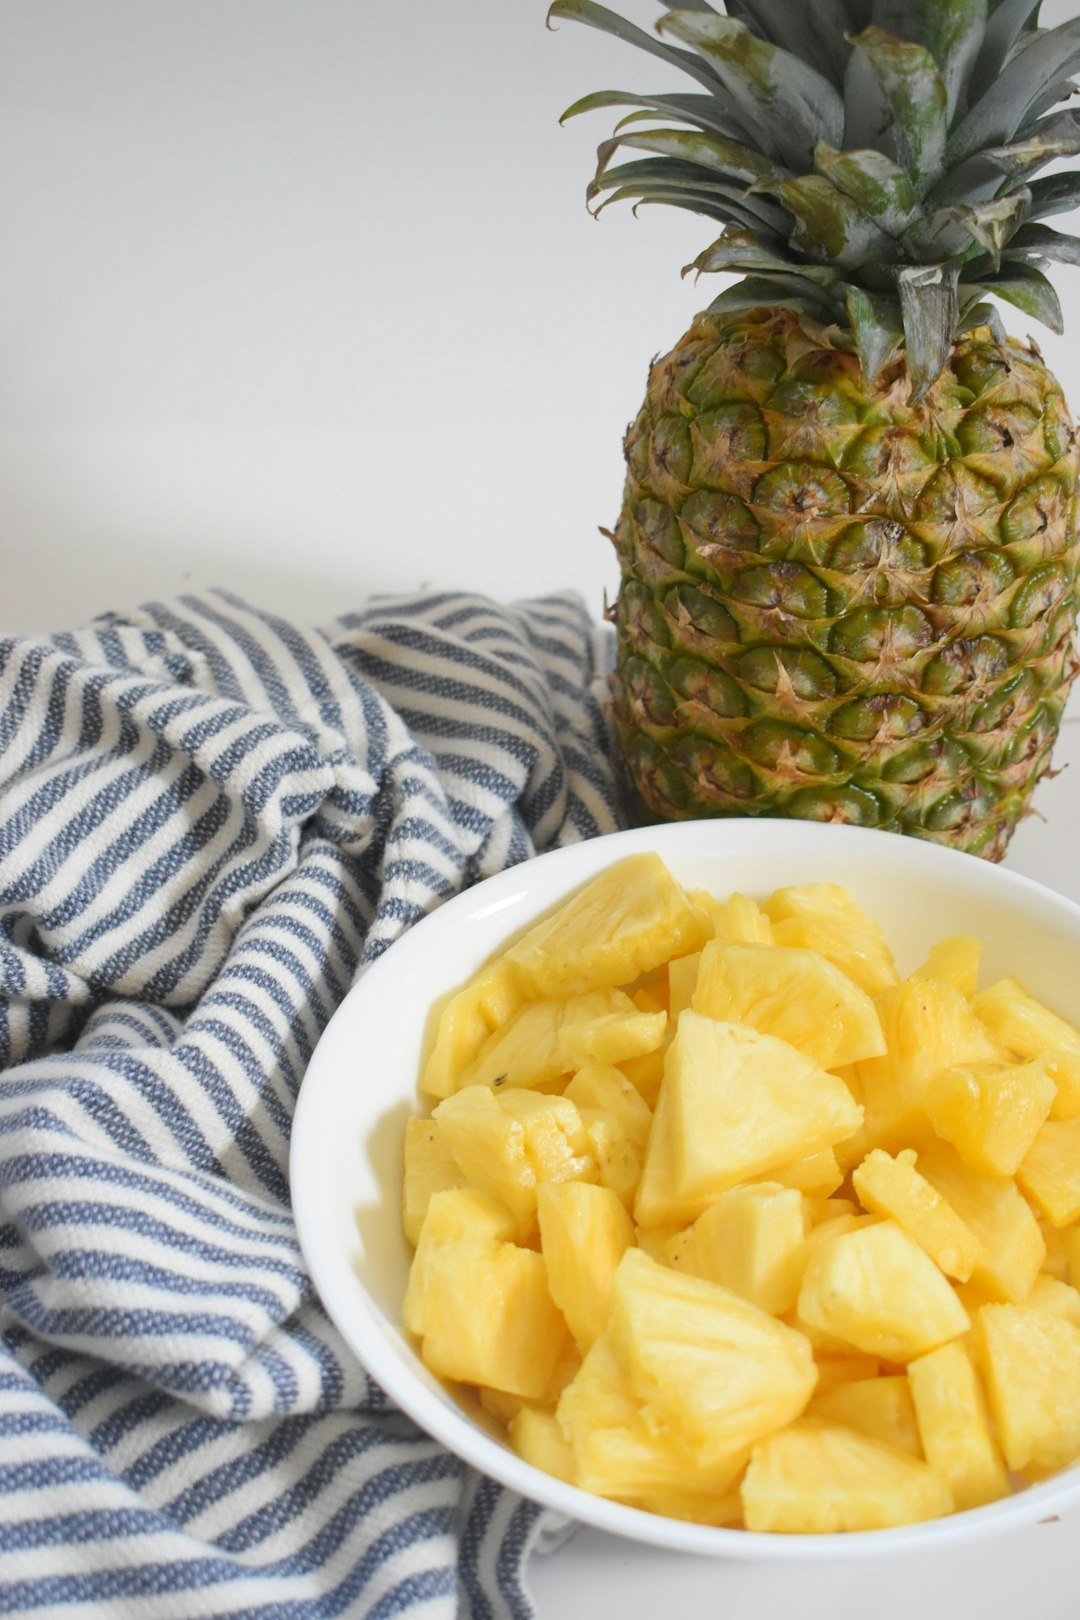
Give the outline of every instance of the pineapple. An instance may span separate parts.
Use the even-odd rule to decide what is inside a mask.
[[[613,1278],[621,1258],[633,1240],[633,1225],[620,1198],[607,1188],[575,1181],[540,1185],[536,1193],[542,1254],[547,1262],[549,1289],[581,1351],[586,1352],[605,1329],[610,1311]]]
[[[1001,1046],[1022,1058],[1034,1058],[1051,1051],[1074,1054],[1080,1059],[1080,1030],[1031,996],[1015,978],[1003,978],[973,998],[974,1010]]]
[[[741,1488],[746,1527],[750,1530],[790,1533],[826,1533],[884,1528],[933,1518],[952,1511],[953,1501],[948,1485],[921,1460],[844,1425],[808,1417],[756,1445]]]
[[[415,1249],[432,1195],[436,1192],[464,1186],[464,1180],[437,1121],[414,1116],[407,1121],[405,1134],[402,1209],[403,1226],[407,1240]]]
[[[655,852],[627,857],[601,873],[551,915],[543,919],[507,950],[506,956],[539,997],[553,998],[630,983],[664,962],[702,947],[711,932],[707,916],[696,909]]]
[[[765,945],[775,943],[770,919],[754,900],[735,891],[723,903],[714,903],[710,910],[715,937],[733,942]]]
[[[976,994],[979,966],[983,950],[981,942],[969,935],[953,935],[937,943],[931,948],[926,961],[915,976],[946,982],[954,987],[969,1000]]]
[[[747,1023],[792,1045],[825,1069],[883,1055],[886,1050],[880,1022],[871,998],[830,961],[814,950],[744,944],[715,939],[704,948],[691,1004],[694,1010],[717,1019]]]
[[[1018,1303],[1025,1300],[1046,1257],[1046,1246],[1035,1216],[1011,1178],[983,1176],[963,1164],[954,1150],[942,1142],[920,1149],[916,1167],[954,1210],[980,1243],[980,1252],[971,1270],[971,1282],[993,1299]]]
[[[923,1454],[908,1377],[901,1374],[844,1380],[825,1390],[817,1389],[808,1409],[810,1414],[850,1427],[897,1449],[921,1458]]]
[[[631,1209],[640,1178],[646,1145],[652,1121],[651,1111],[635,1087],[618,1068],[608,1065],[588,1065],[578,1071],[565,1089],[564,1096],[577,1107],[597,1164],[600,1183],[617,1193],[627,1207]]]
[[[913,1238],[945,1274],[960,1281],[967,1281],[981,1253],[979,1241],[941,1194],[916,1169],[916,1154],[910,1149],[901,1151],[894,1159],[879,1149],[871,1152],[852,1175],[853,1189],[866,1210],[891,1218]]]
[[[1078,243],[1039,221],[1080,203],[1080,174],[1037,171],[1080,150],[1080,121],[1058,106],[1080,64],[1080,18],[1037,33],[1038,6],[870,5],[868,0],[733,4],[727,17],[702,0],[660,16],[658,39],[589,0],[555,0],[549,16],[582,21],[652,53],[693,80],[693,94],[602,91],[583,97],[564,116],[621,106],[633,109],[603,144],[588,198],[670,204],[699,213],[723,233],[694,260],[697,271],[740,273],[650,372],[646,399],[625,440],[628,479],[614,540],[620,567],[614,711],[626,772],[643,814],[654,819],[765,814],[884,827],[998,859],[1048,763],[1076,662],[1072,646],[1077,597],[1076,442],[1062,392],[1035,347],[1006,336],[993,298],[1061,330],[1060,306],[1042,267],[1051,259],[1077,262]]]
[[[1040,1272],[1025,1302],[1030,1309],[1042,1310],[1071,1322],[1080,1328],[1080,1292],[1072,1285]]]
[[[948,1483],[958,1509],[972,1508],[1008,1495],[1009,1487],[1002,1458],[991,1430],[984,1391],[966,1345],[958,1342],[945,1345],[908,1364],[908,1380],[923,1450],[933,1470]]]
[[[892,955],[879,926],[840,885],[820,883],[794,886],[774,891],[763,908],[773,927],[773,938],[777,944],[812,949],[833,962],[871,996],[875,996],[899,980]]]
[[[597,1168],[583,1122],[574,1104],[565,1097],[540,1095],[528,1090],[509,1090],[497,1093],[482,1084],[459,1091],[439,1104],[433,1115],[458,1167],[469,1184],[499,1198],[517,1219],[519,1235],[526,1236],[536,1212],[538,1184],[546,1182],[596,1178]]]
[[[1073,1460],[1080,1452],[1080,1329],[1067,1320],[1042,1310],[1007,1304],[988,1304],[978,1311],[976,1337],[992,1412],[1007,1465],[1012,1470],[1053,1469]]]
[[[1071,1225],[1080,1217],[1080,1117],[1066,1121],[1049,1121],[1040,1129],[1017,1172],[1017,1181],[1023,1190],[1037,1206],[1053,1227],[1059,1228]]]
[[[954,1144],[964,1162],[986,1175],[1013,1176],[1047,1118],[1056,1094],[1056,1087],[1041,1059],[1024,1064],[982,1064],[944,1070],[932,1079],[926,1091],[926,1111],[937,1136]]]
[[[693,1268],[698,1275],[725,1286],[769,1314],[780,1315],[794,1307],[801,1279],[806,1221],[801,1193],[771,1182],[740,1187],[725,1193],[698,1218],[693,1228]],[[672,1264],[679,1266],[678,1252],[669,1243],[668,1254]]]
[[[576,1483],[573,1448],[553,1414],[526,1405],[507,1424],[508,1436],[515,1451],[527,1462],[547,1473],[568,1483]]]
[[[636,1220],[644,1226],[692,1220],[721,1193],[754,1176],[814,1154],[857,1129],[861,1115],[844,1083],[780,1040],[742,1024],[722,1023],[692,1011],[683,1013],[666,1060],[665,1074],[635,1205]]]
[[[476,1057],[485,1041],[512,1017],[524,998],[523,987],[516,968],[503,958],[487,965],[468,985],[449,999],[440,1013],[435,1041],[424,1068],[421,1086],[429,1095],[439,1098],[447,1096],[461,1085],[460,1078]]]
[[[626,1253],[615,1275],[609,1333],[613,1350],[632,1390],[653,1421],[669,1427],[689,1453],[707,1466],[735,1455],[799,1415],[813,1391],[817,1376],[808,1339],[722,1286],[666,1268],[631,1247]]]
[[[614,1063],[652,1053],[662,1045],[668,1024],[665,1011],[641,1012],[625,992],[610,988],[573,995],[561,1000],[546,1000],[524,1003],[482,1043],[473,1060],[459,1073],[454,1090],[474,1085],[509,1085],[515,1087],[540,1087],[590,1062]]]
[[[941,1271],[911,1237],[892,1221],[882,1221],[819,1244],[808,1262],[798,1296],[798,1319],[851,1347],[899,1364],[967,1331],[971,1321]]]

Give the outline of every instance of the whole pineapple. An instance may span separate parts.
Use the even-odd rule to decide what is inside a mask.
[[[651,369],[646,399],[626,438],[627,483],[615,541],[621,567],[614,709],[624,764],[646,819],[758,814],[847,822],[905,832],[998,859],[1047,765],[1077,661],[1073,646],[1078,564],[1076,439],[1062,393],[1034,345],[1006,337],[990,295],[1061,331],[1060,305],[1043,269],[1048,259],[1080,264],[1080,241],[1038,221],[1080,205],[1080,171],[1033,178],[1052,160],[1080,153],[1080,112],[1055,109],[1080,71],[1080,20],[1038,29],[1039,0],[728,0],[727,16],[700,0],[663,15],[656,38],[589,0],[556,0],[549,14],[598,27],[686,71],[695,89],[652,96],[605,90],[579,100],[564,116],[621,105],[632,109],[602,146],[589,196],[687,207],[725,227],[689,269],[743,273]],[[649,154],[614,163],[619,147]]]

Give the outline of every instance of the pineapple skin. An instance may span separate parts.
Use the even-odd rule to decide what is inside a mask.
[[[1062,392],[1035,349],[979,329],[957,340],[948,366],[923,400],[913,405],[902,360],[868,388],[856,357],[806,334],[791,311],[761,309],[699,317],[672,352],[652,364],[646,400],[625,441],[628,480],[614,541],[621,569],[613,711],[631,800],[643,821],[734,815],[765,815],[879,826],[998,860],[1049,761],[1068,689],[1078,667],[1073,642],[1079,563],[1076,438]]]

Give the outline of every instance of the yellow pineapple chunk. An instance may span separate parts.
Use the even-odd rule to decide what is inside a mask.
[[[798,1294],[803,1266],[803,1244],[806,1228],[802,1195],[796,1190],[767,1182],[734,1188],[724,1194],[699,1217],[693,1228],[693,1268],[699,1276],[723,1285],[773,1316],[792,1309]],[[677,1265],[669,1245],[669,1262]]]
[[[668,1492],[719,1496],[727,1492],[746,1466],[747,1451],[706,1460],[691,1454],[671,1427],[650,1413],[647,1418],[642,1403],[632,1391],[613,1349],[609,1334],[604,1334],[591,1346],[579,1372],[558,1401],[557,1421],[573,1447],[575,1481],[581,1488],[602,1496],[650,1507]]]
[[[747,1530],[787,1533],[825,1533],[878,1529],[922,1521],[952,1512],[953,1500],[947,1484],[922,1461],[844,1425],[808,1417],[761,1441],[755,1448],[741,1489]]]
[[[930,1132],[924,1104],[929,1083],[941,1070],[964,1064],[1000,1060],[1004,1055],[960,992],[951,984],[915,976],[884,992],[875,1002],[888,1047],[884,1055],[863,1060],[856,1065],[857,1089],[865,1108],[866,1148],[881,1147],[889,1151],[911,1145]]]
[[[632,1207],[641,1172],[653,1114],[633,1084],[615,1066],[595,1064],[581,1068],[564,1090],[564,1094],[578,1109],[597,1164],[600,1183],[618,1194],[628,1209]]]
[[[944,1273],[961,1281],[968,1280],[980,1254],[979,1241],[941,1194],[916,1169],[916,1154],[908,1148],[893,1158],[882,1150],[875,1148],[852,1174],[852,1183],[855,1193],[866,1210],[892,1219],[912,1237]]]
[[[775,944],[817,951],[834,964],[872,997],[896,983],[898,976],[891,951],[877,922],[855,902],[843,886],[822,883],[793,886],[775,891],[765,903],[764,911],[772,922]]]
[[[835,1151],[830,1147],[804,1158],[785,1165],[774,1166],[765,1174],[767,1179],[811,1196],[825,1199],[840,1187],[844,1179]]]
[[[1043,1310],[1062,1317],[1080,1328],[1080,1292],[1074,1286],[1045,1274],[1039,1274],[1025,1303],[1029,1308]]]
[[[508,949],[506,958],[516,964],[537,995],[552,998],[629,983],[670,959],[700,948],[709,934],[709,920],[691,904],[658,855],[652,852],[630,856],[608,868]]]
[[[964,1164],[951,1146],[938,1141],[920,1150],[917,1162],[919,1171],[938,1191],[980,1242],[980,1253],[971,1270],[971,1282],[993,1299],[1018,1302],[1025,1299],[1045,1258],[1046,1248],[1035,1216],[1011,1179],[983,1176]]]
[[[816,1227],[824,1222],[840,1216],[855,1216],[858,1212],[858,1206],[853,1200],[841,1197],[812,1195],[803,1195],[803,1206],[808,1228]]]
[[[528,1090],[494,1091],[480,1084],[459,1091],[438,1105],[434,1116],[457,1165],[468,1183],[501,1199],[514,1214],[523,1233],[536,1211],[537,1186],[541,1183],[596,1178],[596,1166],[581,1117],[573,1103],[563,1096],[542,1096]]]
[[[885,1220],[856,1231],[846,1232],[814,1247],[803,1278],[797,1305],[798,1317],[807,1324],[862,1351],[899,1364],[961,1334],[970,1327],[969,1317],[941,1272],[919,1245],[893,1221]]]
[[[953,1342],[909,1363],[908,1378],[923,1450],[929,1465],[949,1484],[958,1510],[976,1507],[1009,1495],[1009,1485],[1001,1455],[992,1433],[982,1384],[965,1343]]]
[[[515,1452],[533,1466],[567,1483],[576,1484],[573,1447],[566,1438],[554,1414],[524,1405],[508,1425],[508,1436]]]
[[[660,1048],[643,1056],[622,1061],[617,1067],[633,1086],[648,1108],[652,1110],[655,1106],[663,1079],[664,1057],[664,1050]]]
[[[477,1392],[480,1406],[506,1427],[527,1405],[553,1411],[562,1392],[577,1374],[582,1364],[582,1357],[572,1337],[567,1334],[549,1380],[541,1396],[531,1403],[520,1396],[489,1387],[480,1387]]]
[[[1017,1172],[1017,1181],[1053,1226],[1059,1228],[1070,1225],[1080,1217],[1080,1117],[1066,1121],[1048,1121],[1037,1133]]]
[[[1055,1096],[1050,1113],[1050,1118],[1065,1120],[1080,1117],[1080,1051],[1063,1048],[1051,1048],[1040,1054],[1040,1059],[1055,1086]]]
[[[832,963],[816,951],[743,944],[714,939],[704,947],[691,1005],[696,1012],[721,1020],[746,1024],[789,1043],[824,1070],[884,1053],[885,1049],[879,1018],[870,997]]]
[[[690,1221],[724,1190],[772,1169],[820,1151],[856,1129],[862,1117],[846,1086],[786,1043],[745,1025],[719,1022],[692,1011],[683,1013],[666,1059],[664,1079],[634,1210],[640,1225]]]
[[[934,1076],[927,1087],[925,1103],[928,1116],[937,1135],[953,1144],[965,1162],[986,1175],[1013,1176],[1053,1106],[1056,1088],[1041,1058],[1025,1063],[994,1064],[988,1063],[947,1069]]]
[[[1080,1030],[1031,996],[1015,978],[1007,977],[997,981],[973,999],[973,1008],[1001,1046],[1023,1059],[1035,1058],[1054,1048],[1080,1055]]]
[[[773,930],[769,919],[753,899],[735,891],[724,902],[714,902],[709,908],[715,937],[733,942],[769,945],[773,943]]]
[[[684,1010],[690,1007],[696,987],[702,952],[698,951],[673,961],[669,964],[669,976],[670,996],[669,1009],[672,1029],[677,1027],[678,1020]]]
[[[1059,1280],[1069,1281],[1069,1249],[1068,1234],[1073,1228],[1054,1228],[1043,1216],[1037,1216],[1038,1224],[1047,1251],[1040,1270]]]
[[[466,986],[447,1001],[439,1017],[435,1041],[424,1068],[420,1087],[428,1094],[440,1098],[450,1095],[460,1085],[460,1078],[493,1032],[508,1021],[524,999],[522,982],[516,968],[504,958],[488,965]]]
[[[978,972],[983,949],[982,943],[970,935],[955,935],[940,941],[931,948],[927,960],[914,976],[950,983],[967,999],[971,999],[977,991]]]
[[[809,1413],[849,1427],[913,1456],[923,1456],[913,1403],[907,1377],[901,1374],[842,1381],[825,1390],[817,1389],[808,1409]]]
[[[496,1200],[469,1188],[437,1192],[431,1199],[412,1266],[403,1311],[406,1327],[422,1340],[421,1353],[426,1366],[438,1376],[467,1383],[486,1385],[533,1400],[543,1397],[566,1341],[566,1325],[551,1298],[543,1256],[505,1240],[505,1234],[513,1229],[513,1218]]]
[[[534,1088],[591,1062],[614,1063],[659,1049],[663,1042],[667,1023],[666,1013],[640,1013],[629,996],[616,988],[572,996],[563,1001],[530,1002],[520,1006],[507,1023],[488,1037],[458,1079],[458,1089],[481,1084]]]
[[[547,1263],[549,1288],[580,1349],[585,1352],[604,1330],[610,1313],[612,1284],[616,1268],[633,1239],[633,1225],[619,1197],[608,1188],[575,1181],[541,1185],[536,1192],[542,1252]]]
[[[403,1227],[408,1241],[415,1249],[432,1194],[436,1192],[464,1186],[464,1180],[436,1120],[414,1116],[406,1122],[404,1149],[404,1172],[402,1202]]]
[[[814,1399],[820,1394],[846,1383],[867,1381],[876,1379],[880,1371],[880,1363],[878,1358],[850,1351],[846,1354],[819,1354],[816,1359],[818,1378]]]
[[[1067,1280],[1074,1286],[1080,1288],[1080,1227],[1074,1226],[1061,1231],[1060,1235],[1065,1248],[1067,1259]]]
[[[810,1343],[800,1335],[724,1287],[656,1264],[637,1249],[628,1249],[615,1276],[610,1333],[615,1354],[635,1395],[661,1423],[667,1424],[704,1463],[735,1454],[799,1414],[810,1397],[817,1378]]]
[[[976,1342],[998,1435],[1009,1469],[1020,1472],[1032,1465],[1040,1469],[1056,1469],[1080,1455],[1080,1328],[1058,1316],[1022,1305],[990,1304],[979,1310],[976,1325]]]

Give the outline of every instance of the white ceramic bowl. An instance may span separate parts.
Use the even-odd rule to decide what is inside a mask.
[[[916,1526],[844,1535],[778,1535],[693,1525],[612,1503],[567,1485],[523,1462],[463,1409],[424,1367],[400,1323],[410,1252],[401,1231],[400,1186],[404,1123],[409,1114],[422,1109],[417,1084],[431,1008],[446,992],[460,985],[499,947],[595,874],[629,853],[656,849],[680,881],[722,895],[736,888],[760,899],[779,886],[811,881],[842,882],[884,927],[902,973],[913,971],[934,941],[955,932],[970,932],[986,942],[982,983],[1012,972],[1062,1014],[1080,1022],[1080,907],[1013,873],[915,839],[854,828],[764,819],[688,823],[629,831],[556,851],[504,872],[453,899],[394,944],[354,986],[329,1024],[304,1078],[294,1125],[291,1154],[292,1200],[303,1252],[322,1300],[349,1345],[379,1384],[418,1424],[470,1464],[534,1500],[613,1534],[688,1552],[733,1558],[835,1558],[909,1552],[994,1534],[1050,1515],[1080,1497],[1080,1464],[1002,1502]]]

